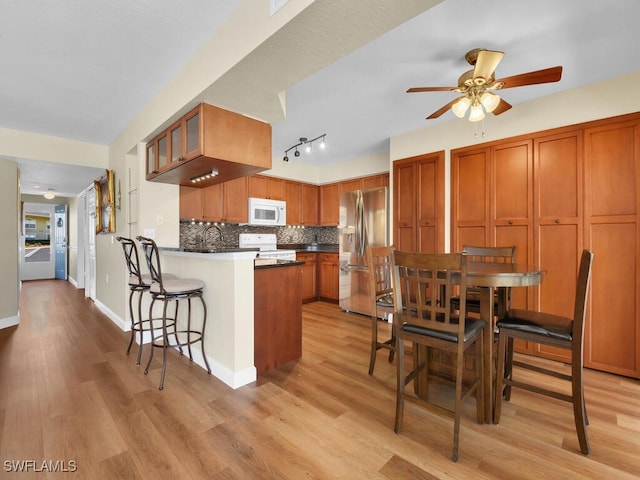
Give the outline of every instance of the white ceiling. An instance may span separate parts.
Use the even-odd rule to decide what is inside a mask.
[[[454,119],[451,112],[429,122],[424,118],[454,98],[453,92],[407,94],[405,89],[415,86],[455,86],[459,75],[470,68],[463,55],[477,46],[506,52],[495,74],[499,78],[562,64],[564,78],[558,83],[509,89],[500,93],[514,108],[496,118],[508,123],[510,115],[516,115],[521,102],[640,70],[639,33],[640,3],[636,0],[547,0],[525,1],[501,0],[447,0],[317,71],[301,60],[299,71],[280,76],[279,82],[286,81],[286,118],[264,118],[273,123],[273,146],[276,159],[301,136],[310,138],[327,133],[328,150],[298,157],[294,160],[322,166],[388,150],[389,136]],[[238,0],[91,0],[32,1],[4,0],[0,4],[0,56],[3,66],[0,78],[0,127],[29,131],[107,145],[182,66],[242,2]],[[239,84],[239,77],[222,79],[215,97],[232,106],[240,95],[230,87]],[[263,76],[273,77],[279,68],[296,69],[295,61],[280,64],[252,62],[264,69]],[[325,38],[327,52],[345,42],[345,38]],[[42,167],[22,171],[22,183],[30,182],[32,174],[44,172]],[[288,39],[302,49],[313,34]],[[354,17],[352,27],[367,30],[369,22]],[[390,3],[403,9],[404,3],[380,0],[374,3]],[[73,168],[74,177],[92,173]],[[259,106],[243,105],[243,109],[260,111]],[[52,186],[60,191],[78,187]],[[54,172],[45,177],[54,180]]]

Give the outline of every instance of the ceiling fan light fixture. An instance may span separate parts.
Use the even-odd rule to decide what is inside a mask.
[[[478,103],[471,106],[469,117],[469,121],[474,122],[484,119],[485,115],[482,105]]]
[[[484,108],[487,113],[491,113],[496,109],[499,104],[501,99],[500,99],[499,95],[495,94],[491,92],[485,91],[480,98],[480,102]]]
[[[463,119],[467,111],[471,104],[470,98],[466,97],[462,97],[452,105],[451,110],[456,116]]]

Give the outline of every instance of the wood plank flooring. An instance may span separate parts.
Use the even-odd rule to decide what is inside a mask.
[[[303,307],[303,358],[262,375],[255,383],[234,391],[179,354],[171,351],[164,391],[157,390],[161,363],[155,359],[148,377],[135,364],[135,355],[125,356],[128,337],[67,281],[25,281],[21,294],[21,325],[0,331],[0,478],[163,479],[517,479],[634,479],[640,477],[640,381],[586,370],[585,385],[592,456],[580,455],[570,405],[516,389],[504,407],[500,425],[477,425],[473,400],[467,401],[461,427],[460,458],[457,464],[451,461],[452,420],[407,403],[402,434],[393,433],[395,406],[395,365],[387,363],[385,352],[380,351],[374,376],[367,375],[369,355],[369,318],[343,312],[335,305],[318,302]],[[68,474],[46,471],[57,468],[76,469]],[[13,472],[21,462],[27,471]]]

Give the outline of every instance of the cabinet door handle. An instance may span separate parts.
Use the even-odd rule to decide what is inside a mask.
[[[508,222],[509,225],[512,225],[513,223],[512,219],[511,221],[510,219]]]
[[[430,225],[430,222],[429,221],[425,221],[424,224],[425,225]]]
[[[561,223],[560,222],[560,219],[557,218],[553,221],[557,224]]]

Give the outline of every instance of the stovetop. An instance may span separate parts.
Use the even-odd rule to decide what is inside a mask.
[[[281,249],[277,249],[277,239],[275,234],[239,234],[239,247],[244,248],[258,248],[259,252],[257,256],[261,258],[280,258],[295,259],[296,254],[295,250]]]

